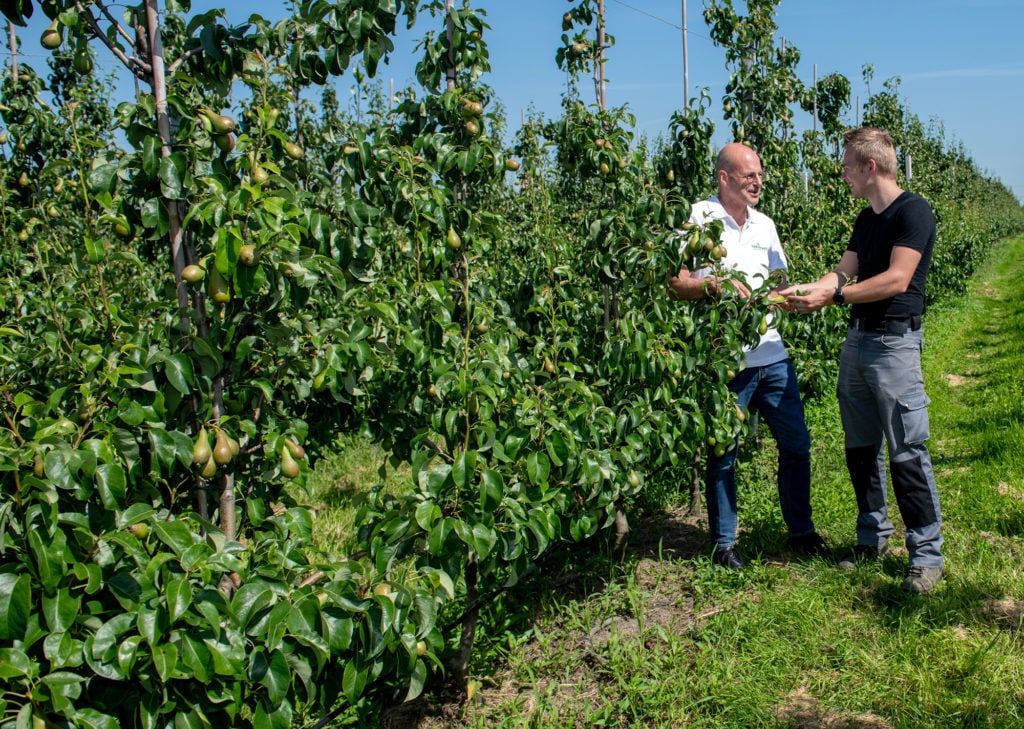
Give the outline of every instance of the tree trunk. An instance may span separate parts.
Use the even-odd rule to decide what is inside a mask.
[[[469,665],[472,648],[475,638],[475,630],[479,617],[479,608],[477,604],[479,596],[477,565],[476,558],[467,559],[465,570],[467,614],[462,624],[459,646],[455,654],[449,662],[449,670],[456,685],[464,689],[467,685],[469,676]]]
[[[616,510],[614,522],[615,530],[615,537],[613,545],[613,551],[616,556],[623,557],[629,541],[630,528],[627,516],[620,503],[616,505]]]
[[[698,446],[694,453],[691,466],[690,499],[689,510],[692,515],[699,516],[702,510],[701,495],[701,450]]]
[[[161,141],[161,156],[166,157],[171,156],[173,140],[167,98],[168,94],[165,63],[159,21],[158,0],[146,0],[146,30],[149,36],[148,47],[151,51],[152,85],[155,101],[157,126]],[[187,245],[182,224],[182,209],[179,201],[168,200],[169,236],[171,258],[175,274],[177,299],[180,312],[186,312],[189,305],[189,289],[181,275],[190,258],[195,257]],[[220,528],[227,539],[234,540],[237,536],[237,519],[235,511],[234,478],[230,473],[220,478],[222,492],[219,501]],[[212,416],[214,422],[218,422],[223,411],[223,376],[217,376],[214,381]],[[205,314],[205,295],[197,291],[195,299],[199,335],[205,337],[208,331],[208,324]],[[205,488],[197,488],[197,510],[202,518],[209,519],[209,507]],[[182,322],[186,329],[190,326],[188,313],[182,313]],[[198,413],[198,405],[193,397],[194,407]]]

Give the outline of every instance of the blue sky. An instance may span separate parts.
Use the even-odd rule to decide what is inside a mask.
[[[798,73],[805,83],[835,71],[851,80],[855,100],[862,102],[892,77],[901,78],[900,93],[914,115],[942,130],[946,139],[963,145],[980,169],[999,179],[1024,201],[1024,147],[1018,142],[1024,111],[1024,55],[1018,51],[1024,26],[1024,0],[781,0],[776,12],[777,33],[802,53]],[[608,104],[627,105],[637,120],[637,131],[652,139],[665,130],[670,115],[683,104],[682,0],[605,0],[608,30],[617,40],[607,57]],[[510,127],[517,128],[521,113],[533,108],[549,117],[558,116],[567,81],[553,61],[561,33],[561,16],[571,5],[560,0],[475,0],[474,6],[486,10],[490,29],[485,36],[491,55],[492,72],[486,79],[506,108]],[[690,97],[707,87],[718,108],[727,78],[723,52],[712,44],[703,19],[703,1],[686,0]],[[412,32],[402,31],[396,41],[398,47],[389,65],[382,65],[378,75],[386,87],[393,78],[396,88],[414,84],[414,43],[439,21],[423,14]],[[229,22],[241,23],[253,12],[278,20],[288,7],[284,0],[193,0],[193,10],[226,8]],[[26,52],[34,52],[41,26],[25,32]],[[729,141],[727,128],[720,124],[714,140],[720,144]],[[862,69],[867,63],[875,67],[870,86],[863,80]],[[810,125],[810,117],[798,111],[795,121],[804,128]],[[349,95],[350,78],[338,81],[343,98]],[[584,80],[583,100],[592,101],[592,84]]]

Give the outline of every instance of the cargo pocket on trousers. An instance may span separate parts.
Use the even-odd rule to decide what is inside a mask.
[[[899,400],[900,418],[903,428],[903,444],[908,445],[915,445],[923,443],[929,439],[930,433],[927,405],[931,402],[924,392],[918,392],[908,398]]]

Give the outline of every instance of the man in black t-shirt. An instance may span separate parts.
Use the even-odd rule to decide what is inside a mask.
[[[782,292],[791,310],[810,313],[829,305],[851,304],[850,326],[841,356],[837,391],[845,436],[846,458],[858,505],[857,544],[838,564],[845,569],[881,557],[894,530],[887,511],[885,442],[888,447],[889,474],[906,530],[905,542],[909,553],[909,571],[902,587],[917,594],[931,591],[944,576],[939,499],[928,448],[929,424],[920,358],[923,342],[920,322],[924,309],[926,280],[936,236],[935,220],[929,204],[922,198],[898,187],[896,151],[888,131],[862,127],[844,134],[843,176],[855,198],[866,198],[870,204],[858,216],[846,251],[834,270],[813,283],[790,287]]]

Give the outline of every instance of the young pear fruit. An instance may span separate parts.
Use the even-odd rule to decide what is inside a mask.
[[[293,457],[300,460],[305,458],[305,452],[303,447],[297,442],[289,438],[285,438],[285,444]]]
[[[231,298],[231,293],[229,285],[217,268],[213,267],[210,272],[209,278],[207,284],[207,293],[215,302],[223,304],[229,302]]]
[[[216,134],[213,138],[215,144],[222,152],[229,153],[235,148],[235,137],[230,133],[226,133],[224,134]]]
[[[201,428],[194,444],[193,453],[193,464],[200,466],[204,465],[212,458],[212,451],[210,447],[208,436],[204,426]]]
[[[73,59],[73,66],[76,72],[82,75],[87,75],[93,70],[93,62],[91,57],[87,51],[83,50],[76,53]]]
[[[447,235],[447,243],[449,247],[456,250],[460,248],[462,244],[462,240],[458,233],[453,228],[449,228]]]
[[[202,267],[196,264],[191,264],[186,266],[182,271],[182,278],[189,283],[198,283],[204,279],[206,272]]]
[[[250,244],[244,244],[240,247],[239,254],[239,262],[248,267],[256,265],[258,258],[257,251],[254,245]]]
[[[199,474],[205,479],[210,480],[216,475],[217,467],[216,462],[211,457],[203,466]]]
[[[58,27],[58,23],[55,19],[42,34],[40,43],[45,49],[53,51],[59,48],[63,41],[62,35]]]
[[[209,117],[214,131],[219,134],[227,134],[236,131],[236,124],[234,119],[231,116],[214,114]]]
[[[220,466],[225,466],[231,462],[233,454],[227,437],[223,430],[218,429],[216,433],[215,444],[212,453],[214,461]]]
[[[294,479],[299,475],[300,469],[299,465],[293,457],[288,447],[283,445],[280,452],[281,458],[280,466],[282,474],[289,479]]]

